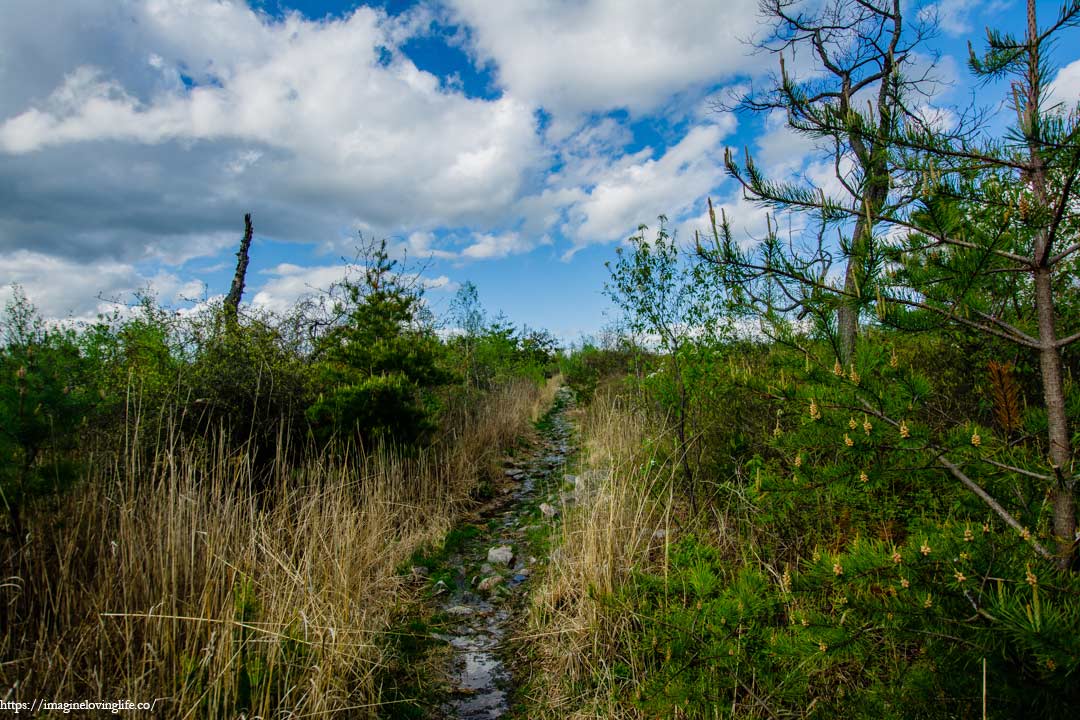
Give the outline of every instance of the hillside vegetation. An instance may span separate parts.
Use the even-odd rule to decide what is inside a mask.
[[[722,109],[787,121],[787,130],[811,140],[832,176],[818,186],[799,176],[769,177],[748,152],[727,152],[725,169],[748,203],[769,211],[757,237],[739,237],[735,219],[708,201],[693,237],[676,238],[665,216],[616,248],[604,291],[621,315],[604,338],[564,350],[549,333],[486,317],[475,285],[463,284],[445,320],[435,319],[418,275],[394,260],[385,242],[366,244],[343,282],[277,316],[239,304],[252,232],[249,216],[234,288],[226,298],[177,313],[149,298],[91,324],[45,322],[18,289],[0,325],[0,675],[4,700],[99,698],[152,702],[163,717],[238,717],[849,718],[1074,718],[1080,705],[1080,534],[1077,509],[1080,432],[1080,112],[1053,99],[1049,49],[1080,22],[1080,0],[1044,18],[1032,0],[1019,33],[989,31],[969,70],[1014,113],[1007,127],[990,111],[932,108],[926,44],[934,25],[897,0],[763,1],[768,35],[759,49],[779,55],[779,73]],[[783,59],[808,53],[815,71],[795,78]]]
[[[874,717],[889,718],[1072,717],[1080,703],[1080,588],[1076,499],[1080,393],[1077,178],[1080,172],[1079,117],[1047,99],[1047,52],[1062,29],[1076,25],[1080,4],[1070,2],[1040,22],[1033,2],[1019,35],[989,32],[985,54],[971,53],[971,70],[988,81],[1007,77],[1016,124],[996,136],[985,125],[934,123],[912,110],[920,79],[909,66],[923,38],[898,3],[825,3],[812,7],[763,3],[775,31],[766,50],[812,52],[822,73],[804,81],[781,72],[774,87],[741,98],[744,112],[785,110],[789,128],[820,141],[842,187],[833,190],[765,176],[752,157],[727,156],[727,169],[749,198],[772,211],[762,238],[736,238],[728,216],[708,205],[709,224],[688,243],[677,242],[662,217],[655,235],[642,228],[610,264],[609,296],[625,313],[622,340],[582,348],[563,362],[564,377],[592,402],[582,422],[587,468],[599,482],[594,499],[565,520],[560,554],[532,606],[529,635],[538,638],[536,660],[544,669],[535,712],[550,717]]]
[[[463,508],[484,494],[502,456],[552,401],[553,344],[542,334],[484,320],[472,291],[474,322],[467,332],[441,339],[424,313],[420,292],[387,256],[384,245],[371,245],[363,274],[334,289],[329,303],[299,307],[290,317],[252,316],[215,304],[193,315],[175,316],[147,299],[128,313],[75,329],[45,324],[21,295],[6,310],[0,354],[0,486],[4,502],[0,682],[12,702],[37,698],[154,701],[156,713],[171,717],[272,716],[279,711],[330,716],[375,715],[393,696],[398,674],[391,628],[418,596],[406,563],[420,548],[439,545]]]

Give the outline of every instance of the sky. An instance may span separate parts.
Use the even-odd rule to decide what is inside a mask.
[[[753,51],[752,43],[766,28],[755,0],[455,0],[358,2],[327,0],[6,0],[0,32],[0,302],[19,284],[46,317],[91,319],[148,286],[168,306],[187,307],[227,292],[247,211],[256,227],[244,301],[264,310],[284,311],[300,296],[339,280],[361,237],[387,240],[395,253],[419,262],[432,309],[445,313],[460,284],[473,281],[489,314],[503,312],[518,325],[546,328],[568,343],[602,330],[613,313],[602,292],[615,248],[645,223],[654,230],[661,214],[684,241],[704,225],[706,197],[723,207],[746,243],[759,233],[765,213],[745,200],[723,170],[723,150],[750,151],[767,173],[828,184],[829,167],[811,144],[787,130],[781,116],[754,116],[717,110],[717,101],[776,72],[777,57]],[[928,104],[941,109],[976,99],[1001,110],[1001,89],[973,86],[966,69],[967,42],[979,43],[986,26],[1022,31],[1023,6],[1019,0],[904,0],[912,15],[934,13],[940,31],[925,47],[941,81]],[[1080,94],[1080,36],[1070,30],[1054,52],[1056,93],[1073,102]],[[1048,21],[1058,5],[1039,1],[1039,14]]]

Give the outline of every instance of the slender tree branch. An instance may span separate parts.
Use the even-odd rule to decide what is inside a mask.
[[[1010,526],[1022,534],[1030,534],[1029,530],[1023,526],[999,503],[992,496],[945,456],[945,449],[935,446],[929,446],[936,454],[936,461],[947,469],[950,473],[973,492]],[[870,413],[895,427],[899,427],[899,423],[876,409],[873,405],[863,398],[859,398],[864,408]],[[1032,537],[1029,542],[1036,553],[1045,559],[1056,562],[1058,558]]]

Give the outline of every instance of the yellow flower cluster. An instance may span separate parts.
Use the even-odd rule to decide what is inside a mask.
[[[899,427],[899,431],[901,438],[906,438],[910,437],[910,431],[905,421],[901,421],[901,423]]]

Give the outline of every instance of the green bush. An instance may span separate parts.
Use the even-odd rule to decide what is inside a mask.
[[[93,391],[90,369],[80,351],[75,333],[69,329],[46,326],[20,289],[16,288],[13,300],[7,305],[0,329],[0,497],[8,514],[10,532],[21,536],[21,510],[31,499],[58,491],[74,479],[77,465],[70,451],[75,448],[79,429],[85,425],[97,399]]]
[[[308,408],[307,416],[320,438],[356,436],[363,444],[385,439],[404,444],[414,444],[425,440],[435,426],[437,403],[434,389],[451,381],[453,377],[446,367],[444,348],[431,326],[422,322],[421,290],[404,282],[397,263],[389,258],[384,240],[378,247],[372,246],[361,282],[347,281],[344,286],[344,299],[339,308],[343,320],[320,339],[315,350],[318,399]]]

